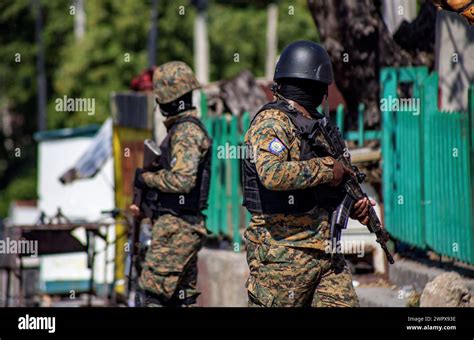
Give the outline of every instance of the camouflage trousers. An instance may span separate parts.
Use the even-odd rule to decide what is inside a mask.
[[[155,295],[165,305],[189,305],[195,303],[196,298],[200,294],[197,290],[197,255],[203,244],[206,232],[203,221],[196,224],[192,224],[179,217],[170,214],[166,214],[159,217],[152,228],[151,244],[146,253],[142,271],[138,282],[140,288]]]
[[[250,307],[301,307],[305,306],[320,307],[358,307],[358,299],[352,283],[352,275],[343,257],[339,258],[337,264],[330,256],[321,250],[262,244],[248,242],[247,249],[247,259],[250,271],[247,287]]]

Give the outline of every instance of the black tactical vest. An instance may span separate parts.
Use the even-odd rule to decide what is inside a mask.
[[[251,213],[264,214],[274,214],[278,213],[289,214],[301,214],[306,213],[317,207],[325,207],[330,210],[334,209],[340,201],[341,197],[341,193],[340,189],[323,184],[313,187],[297,190],[269,190],[262,184],[257,173],[255,162],[247,157],[242,164],[242,184],[244,197],[243,204]],[[279,100],[264,105],[256,114],[251,123],[251,125],[260,112],[270,109],[275,109],[284,112],[296,127],[297,135],[301,142],[300,147],[300,161],[308,160],[317,157],[323,157],[328,155],[324,150],[320,149],[316,150],[312,145],[311,141],[308,137],[313,130],[317,121],[313,119],[308,119],[300,114],[285,101]]]
[[[210,140],[210,147],[203,158],[200,161],[197,174],[196,184],[192,190],[188,193],[168,193],[159,191],[158,200],[159,212],[164,213],[168,212],[177,215],[196,215],[207,208],[207,204],[209,191],[210,177],[210,171],[212,148],[212,141],[207,132],[204,125],[198,118],[191,116],[184,116],[175,122],[169,127],[168,134],[161,144],[160,147],[162,154],[160,158],[159,165],[159,169],[171,170],[172,166],[171,145],[171,139],[178,125],[187,122],[191,122],[199,126],[202,131],[204,131],[206,138]]]

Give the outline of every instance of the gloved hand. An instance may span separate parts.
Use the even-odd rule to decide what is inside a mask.
[[[153,172],[146,171],[142,173],[142,177],[145,184],[146,185],[151,186],[147,184],[152,178],[155,174],[154,172]]]
[[[142,176],[146,173],[143,169],[137,168],[135,174],[134,182],[134,186],[138,188],[146,188],[147,186],[146,181],[145,183],[144,176]]]

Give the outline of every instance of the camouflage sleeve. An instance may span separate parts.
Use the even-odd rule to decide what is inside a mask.
[[[315,158],[304,161],[288,161],[288,156],[291,147],[290,142],[290,126],[281,119],[273,118],[266,118],[258,121],[249,131],[248,140],[256,152],[256,169],[262,183],[268,190],[287,190],[302,189],[315,186],[323,183],[327,183],[333,180],[333,169],[334,160],[330,157],[325,157]]]
[[[202,156],[205,151],[202,148],[205,138],[205,134],[196,124],[189,122],[185,122],[178,125],[171,139],[171,160],[172,166],[171,170],[160,170],[153,175],[145,177],[145,181],[149,186],[158,188],[160,191],[172,193],[188,193],[195,187],[199,163]]]

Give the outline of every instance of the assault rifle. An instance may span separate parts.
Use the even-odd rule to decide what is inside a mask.
[[[137,268],[137,273],[139,273],[139,266],[137,266],[137,257],[139,256],[140,242],[140,228],[141,222],[144,217],[148,217],[152,220],[156,218],[155,214],[157,210],[157,205],[158,192],[145,184],[142,177],[142,173],[148,171],[154,172],[158,170],[158,163],[161,152],[159,146],[152,140],[148,139],[144,141],[144,147],[143,164],[142,168],[137,168],[135,172],[133,192],[133,204],[139,207],[141,215],[137,217],[133,217],[133,221],[132,225],[130,238],[132,243],[131,246],[131,259],[128,278],[129,278],[128,290],[130,293],[133,271],[133,267]]]
[[[154,172],[158,170],[158,163],[161,152],[159,146],[152,140],[148,139],[144,141],[144,147],[143,168],[137,168],[135,172],[133,195],[133,204],[137,205],[146,217],[153,219],[154,217],[154,207],[153,202],[156,202],[157,196],[157,191],[150,188],[144,183],[142,176],[142,172]]]
[[[322,148],[329,153],[329,155],[340,162],[346,167],[353,170],[355,176],[346,176],[343,181],[344,198],[334,212],[332,213],[330,227],[330,237],[331,242],[338,242],[332,245],[332,249],[336,248],[340,241],[342,229],[346,229],[350,213],[355,202],[363,198],[369,198],[359,185],[367,178],[364,173],[360,172],[358,168],[351,163],[349,151],[341,134],[337,128],[333,127],[328,123],[325,117],[316,123],[315,128],[309,137],[313,142],[315,147]],[[389,239],[389,235],[385,230],[381,228],[381,223],[374,209],[371,205],[369,208],[369,221],[367,227],[370,232],[376,234],[376,240],[382,248],[390,264],[394,264],[394,260],[387,247],[386,243]],[[327,145],[323,145],[317,141],[318,134],[323,138]]]

